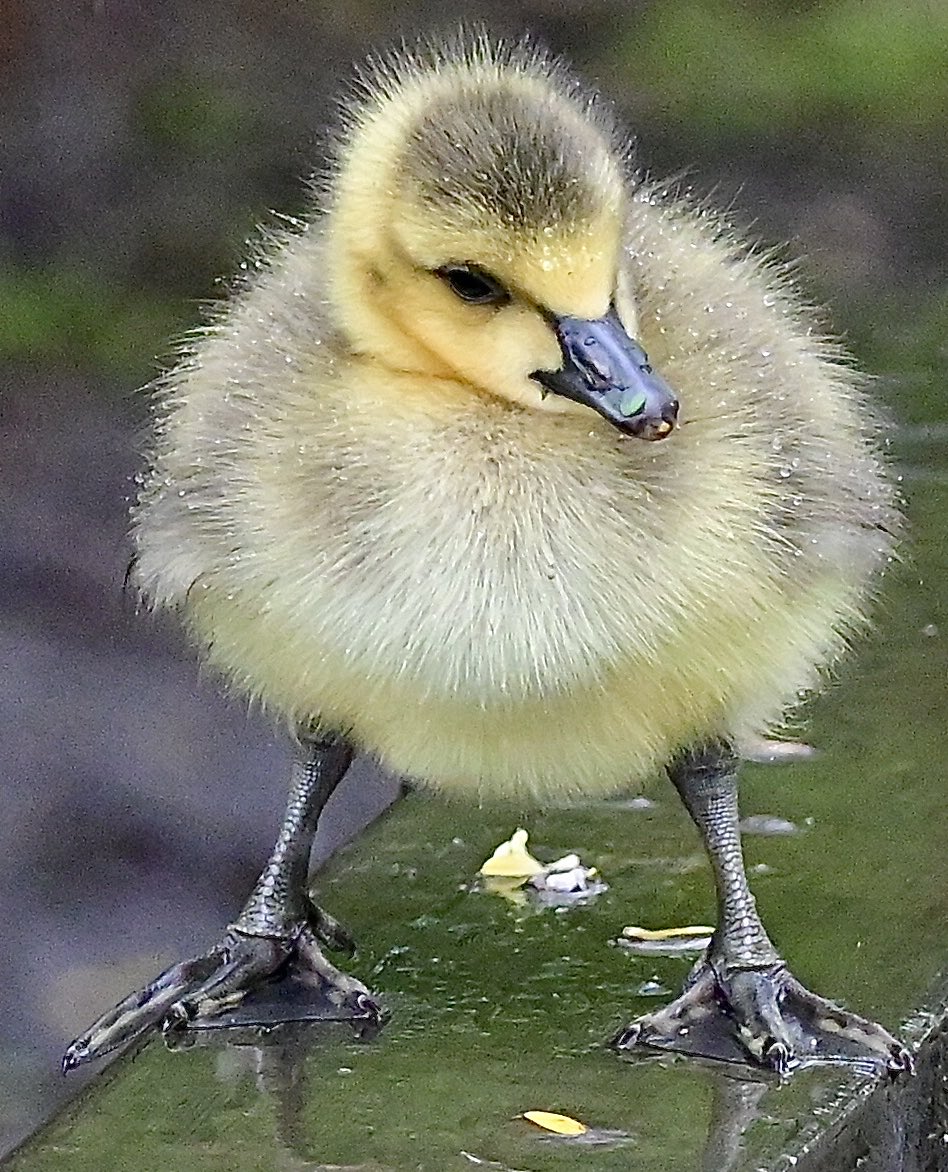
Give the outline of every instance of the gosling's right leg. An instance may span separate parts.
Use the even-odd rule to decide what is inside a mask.
[[[913,1071],[913,1054],[881,1026],[809,991],[790,973],[761,922],[746,877],[739,832],[737,766],[729,745],[717,744],[686,752],[669,767],[670,776],[702,837],[714,871],[719,905],[718,925],[705,958],[694,967],[681,994],[666,1007],[640,1018],[618,1034],[613,1043],[624,1050],[643,1044],[669,1049],[687,1049],[699,1033],[709,1028],[739,1044],[748,1057],[785,1075],[804,1060],[829,1056],[853,1061],[870,1060],[882,1063],[893,1074]],[[717,1041],[706,1056],[719,1057]],[[706,1052],[694,1045],[692,1053]]]
[[[302,742],[294,767],[286,814],[274,849],[239,917],[229,926],[222,940],[205,954],[170,967],[144,988],[129,995],[70,1044],[62,1060],[64,1072],[105,1054],[160,1025],[167,1030],[184,1026],[196,1018],[207,1019],[237,1005],[249,991],[290,970],[353,1018],[379,1018],[379,1009],[362,983],[335,968],[325,957],[321,946],[352,951],[352,941],[334,919],[311,902],[307,889],[309,859],[318,817],[352,760],[353,750],[344,739],[335,736]]]

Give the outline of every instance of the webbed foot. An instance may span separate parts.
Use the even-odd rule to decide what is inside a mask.
[[[810,1061],[829,1060],[878,1063],[892,1074],[911,1073],[915,1065],[910,1051],[884,1028],[808,991],[780,962],[761,968],[729,969],[705,959],[697,964],[680,996],[670,1004],[631,1023],[612,1039],[618,1049],[631,1049],[640,1045],[734,1062],[752,1060],[783,1075]]]
[[[274,982],[302,989],[309,1006],[285,1007],[246,1016],[245,1021],[269,1026],[281,1021],[317,1018],[380,1021],[381,1010],[362,982],[338,970],[323,954],[322,945],[352,952],[352,941],[332,917],[314,906],[308,919],[277,936],[251,934],[231,925],[218,945],[202,955],[171,966],[141,990],[131,993],[69,1045],[62,1060],[63,1073],[102,1056],[159,1026],[165,1031],[239,1024],[233,1011],[247,998],[249,1002]]]

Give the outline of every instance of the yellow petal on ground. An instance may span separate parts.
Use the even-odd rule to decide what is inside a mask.
[[[588,1127],[577,1120],[560,1114],[543,1111],[527,1111],[522,1114],[522,1118],[549,1132],[565,1136],[577,1136],[588,1132]]]
[[[715,928],[705,925],[691,925],[681,927],[652,930],[637,926],[630,926],[623,928],[622,935],[627,938],[656,941],[668,939],[695,937],[705,937],[713,934]]]
[[[481,866],[479,874],[487,876],[500,876],[512,878],[528,878],[543,871],[543,865],[529,854],[526,846],[528,835],[524,829],[517,829],[508,841],[499,845],[488,860]]]

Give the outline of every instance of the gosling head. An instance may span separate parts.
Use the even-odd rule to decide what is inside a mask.
[[[593,409],[624,433],[649,440],[664,438],[674,427],[678,406],[674,392],[652,368],[637,340],[637,310],[622,262],[628,187],[621,142],[606,111],[551,62],[534,53],[477,46],[379,70],[367,84],[367,95],[353,114],[341,151],[330,210],[331,295],[341,326],[355,350],[396,369],[438,379],[539,412],[585,413]]]

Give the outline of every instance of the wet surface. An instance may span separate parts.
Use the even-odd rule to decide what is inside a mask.
[[[474,809],[411,796],[388,814],[319,877],[320,898],[354,933],[362,946],[351,969],[379,992],[392,1015],[378,1035],[357,1038],[345,1023],[299,1026],[266,1036],[210,1030],[170,1049],[158,1039],[118,1065],[78,1105],[35,1139],[11,1164],[20,1172],[50,1168],[116,1168],[134,1150],[136,1168],[356,1169],[444,1169],[480,1167],[537,1172],[561,1168],[695,1170],[814,1168],[938,1168],[937,1163],[886,1163],[881,1144],[915,1129],[914,1157],[921,1161],[920,1130],[938,1131],[932,1092],[938,1073],[926,1067],[907,1092],[857,1068],[828,1066],[808,1068],[784,1083],[743,1067],[660,1056],[618,1057],[602,1044],[624,1021],[656,1004],[642,987],[678,988],[691,962],[684,956],[637,956],[610,944],[630,921],[655,928],[713,919],[711,878],[687,818],[669,789],[656,780],[645,809],[605,805],[543,813]],[[744,811],[792,820],[806,832],[746,838],[754,884],[766,922],[799,978],[918,1042],[943,1000],[946,851],[941,728],[923,717],[937,679],[944,679],[944,645],[923,629],[939,620],[926,593],[911,584],[893,587],[889,608],[902,616],[863,656],[862,669],[820,702],[809,732],[824,751],[816,760],[791,766],[747,766]],[[610,887],[593,901],[567,907],[515,902],[479,889],[474,876],[482,861],[518,824],[529,827],[531,848],[542,862],[576,850],[602,873]],[[574,1139],[548,1136],[517,1117],[531,1108],[561,1112],[587,1123],[590,1132]],[[880,1096],[896,1096],[893,1119],[876,1106]],[[851,1164],[840,1162],[841,1142],[855,1142]],[[818,1152],[837,1128],[829,1158]]]

